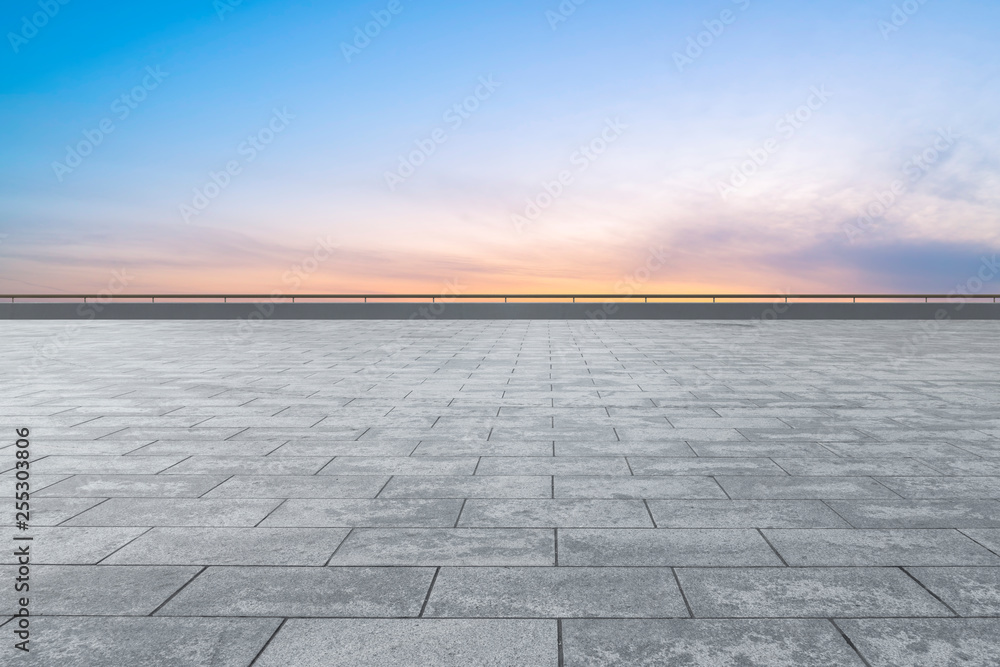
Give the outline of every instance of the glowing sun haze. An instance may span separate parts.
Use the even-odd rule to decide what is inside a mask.
[[[323,292],[662,291],[949,291],[968,280],[1000,247],[1000,4],[993,0],[719,0],[691,2],[580,0],[310,2],[289,0],[181,0],[159,3],[11,0],[0,12],[6,42],[0,48],[0,293],[102,290],[122,270],[129,278],[127,291]]]

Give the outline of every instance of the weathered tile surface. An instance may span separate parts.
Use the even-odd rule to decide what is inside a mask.
[[[660,321],[480,321],[262,321],[238,347],[231,344],[235,322],[85,322],[50,359],[34,351],[47,336],[66,335],[60,322],[4,322],[0,350],[0,419],[32,428],[31,531],[32,592],[32,629],[38,650],[22,663],[73,667],[305,665],[555,665],[827,666],[993,665],[1000,648],[1000,358],[994,350],[999,330],[990,322],[946,322],[929,337],[919,322],[841,321],[746,323]],[[0,496],[12,497],[16,480],[11,445],[0,440]],[[11,573],[17,558],[7,549],[0,570]],[[9,633],[12,595],[0,612]]]
[[[287,622],[256,663],[254,667],[326,667],[330,665],[424,667],[431,665],[443,667],[465,667],[476,664],[518,667],[554,667],[558,665],[556,621],[534,620],[486,620],[460,619],[368,620],[364,619],[320,620],[293,619]]]
[[[668,665],[672,667],[828,667],[834,665],[846,667],[862,667],[863,662],[828,621],[812,620],[784,620],[780,624],[758,620],[570,620],[563,623],[565,667],[609,667],[613,665],[628,665],[632,667],[658,667]]]
[[[420,611],[434,573],[434,568],[393,567],[389,568],[239,567],[211,567],[161,609],[157,616],[194,616],[339,617],[415,617]]]
[[[613,618],[688,617],[688,612],[671,570],[667,568],[620,568],[610,567],[590,568],[582,567],[540,568],[445,567],[440,572],[425,613],[428,617],[540,617],[557,618],[590,617]]]

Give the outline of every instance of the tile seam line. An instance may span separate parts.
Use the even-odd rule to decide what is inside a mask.
[[[189,585],[203,573],[208,569],[208,566],[203,566],[199,571],[166,599],[151,612],[146,617],[153,617],[169,603],[173,599],[185,589]]]
[[[268,647],[284,626],[288,620],[288,618],[282,618],[282,619],[274,631],[269,637],[255,656],[248,665],[248,667],[253,667],[264,653]]]
[[[257,528],[261,526],[261,524],[275,512],[289,500],[288,498],[284,499],[281,499],[281,501],[265,515],[262,519],[252,526],[252,528]]]
[[[938,595],[929,588],[908,570],[906,566],[900,566],[898,569],[917,584],[950,612],[952,613],[955,618],[961,618],[963,617],[959,614]]]
[[[152,531],[154,527],[149,527],[149,528],[133,538],[127,541],[127,542],[106,555],[94,563],[94,565],[101,565],[105,560],[126,547],[130,544]]]
[[[826,619],[830,622],[847,644],[855,653],[866,667],[873,667],[846,633],[836,622],[833,617]]]
[[[348,530],[348,532],[334,550],[331,555],[324,564],[323,567],[329,567],[332,561],[336,554],[340,549],[347,541],[353,533],[355,529],[353,527]]]
[[[671,567],[670,569],[674,578],[676,586],[677,586],[688,613],[690,619],[694,619],[695,617],[691,606],[680,582],[676,567]]]
[[[751,620],[774,621],[790,620],[807,621],[822,621],[834,618],[841,621],[848,620],[926,620],[959,621],[976,620],[997,621],[999,616],[979,616],[957,617],[938,615],[912,616],[875,616],[871,615],[843,616],[816,615],[812,616],[702,616],[691,617],[671,615],[649,616],[561,616],[527,616],[517,615],[493,616],[429,616],[419,617],[394,614],[367,616],[348,615],[338,616],[309,616],[301,615],[262,614],[257,616],[238,614],[162,614],[154,617],[120,614],[52,614],[40,613],[36,616],[51,618],[98,618],[161,619],[166,618],[219,619],[244,619],[283,618],[301,620],[449,620],[519,620],[550,621],[559,618],[570,621],[635,621],[658,620],[699,621],[740,621]],[[437,566],[428,566],[422,569],[429,569]]]
[[[949,530],[953,530],[964,536],[971,541],[995,555],[1000,556],[1000,553],[997,553],[997,550],[991,548],[983,544],[978,540],[965,532],[967,530],[989,530],[986,528],[967,528],[952,528]]]
[[[788,567],[788,563],[781,555],[778,551],[766,536],[761,528],[757,528],[756,530],[760,535],[764,541],[773,552],[778,558],[785,567]]]
[[[431,580],[427,591],[418,614],[416,618],[423,618],[433,590],[434,586],[442,568],[442,566],[437,566]]]

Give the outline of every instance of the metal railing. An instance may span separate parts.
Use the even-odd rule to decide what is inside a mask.
[[[0,299],[9,301],[84,301],[126,300],[175,301],[280,301],[313,300],[390,301],[425,301],[438,302],[479,300],[504,301],[568,300],[574,303],[578,300],[623,302],[640,301],[690,301],[694,300],[729,301],[761,300],[770,301],[841,301],[850,299],[854,304],[859,300],[921,300],[925,302],[944,300],[991,300],[995,304],[1000,294],[467,294],[453,295],[431,294],[194,294],[161,294],[0,294]]]

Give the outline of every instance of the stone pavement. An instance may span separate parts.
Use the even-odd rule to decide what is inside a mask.
[[[868,665],[874,667],[1000,665],[1000,331],[995,322],[751,322],[612,321],[264,322],[240,329],[232,322],[6,322],[0,340],[0,484],[7,499],[14,493],[15,428],[31,429],[31,653],[14,651],[13,502],[4,509],[0,664],[54,666],[525,666],[670,665],[707,667]]]

